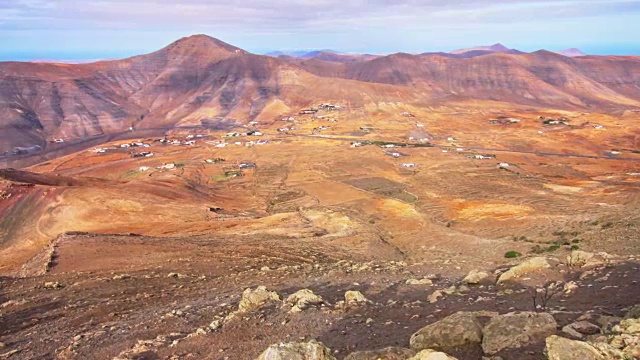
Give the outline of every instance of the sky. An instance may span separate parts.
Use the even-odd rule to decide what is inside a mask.
[[[338,51],[380,54],[400,52],[416,53],[440,51],[498,43],[524,51],[544,49],[555,51],[575,47],[592,54],[640,55],[640,1],[597,0],[319,0],[53,0],[0,0],[0,60],[88,60],[120,58],[155,51],[182,37],[194,34],[206,34],[255,53],[283,50],[333,49]]]

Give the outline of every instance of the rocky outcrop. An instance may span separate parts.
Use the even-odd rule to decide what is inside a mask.
[[[482,350],[487,354],[495,354],[505,349],[519,348],[528,344],[543,340],[547,337],[556,333],[557,329],[557,324],[554,317],[547,313],[521,312],[523,313],[511,313],[493,317],[483,329]]]
[[[337,360],[331,353],[331,350],[324,346],[322,343],[313,340],[308,342],[304,342],[280,344],[273,345],[266,349],[256,360]]]
[[[242,295],[242,298],[239,304],[238,309],[239,312],[245,312],[257,309],[261,307],[270,302],[280,301],[280,296],[276,292],[268,291],[265,286],[260,286],[255,289],[245,289]]]
[[[511,268],[501,275],[498,279],[498,284],[518,278],[524,275],[552,267],[551,266],[545,257],[535,257],[527,260],[522,263]]]
[[[410,340],[411,348],[418,351],[427,349],[445,350],[469,346],[478,346],[482,340],[482,327],[475,314],[467,312],[458,312],[430,325],[425,326],[413,335]]]

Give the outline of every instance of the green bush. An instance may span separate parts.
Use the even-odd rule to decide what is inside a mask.
[[[509,252],[505,253],[505,258],[516,258],[522,256],[522,254],[516,251],[507,251]]]
[[[571,246],[571,250],[576,250],[580,249],[580,246],[579,245],[575,245],[575,244]]]

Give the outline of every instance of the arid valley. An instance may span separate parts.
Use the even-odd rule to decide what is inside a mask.
[[[615,56],[570,57],[550,52],[522,53],[480,50],[466,56],[437,54],[373,56],[321,55],[316,58],[258,56],[202,34],[182,39],[153,54],[88,64],[0,63],[0,165],[0,359],[373,359],[633,359],[640,357],[640,92],[640,58]]]

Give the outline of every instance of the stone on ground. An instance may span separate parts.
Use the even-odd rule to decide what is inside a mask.
[[[360,291],[355,291],[351,290],[344,293],[345,301],[347,304],[360,303],[365,303],[369,301]]]
[[[522,312],[520,313],[511,313],[493,317],[482,330],[483,335],[482,344],[482,348],[485,354],[493,355],[505,349],[510,349],[519,348],[538,341],[542,341],[548,337],[557,333],[557,324],[553,316],[547,313]]]
[[[268,291],[265,286],[260,286],[255,289],[246,288],[242,295],[242,298],[239,304],[238,310],[241,312],[245,312],[257,309],[270,302],[276,301],[280,301],[280,297],[276,292]]]
[[[533,273],[541,270],[546,269],[551,267],[546,258],[542,257],[535,257],[527,260],[518,265],[511,268],[501,275],[498,280],[498,284],[511,280],[518,278],[526,274]]]
[[[331,353],[331,350],[315,340],[308,341],[310,342],[286,343],[273,345],[266,349],[256,360],[337,360]]]
[[[317,295],[312,291],[308,289],[302,289],[287,297],[286,303],[292,306],[291,312],[296,312],[304,310],[310,307],[322,304],[324,301],[321,296]]]
[[[601,355],[599,351],[592,346],[584,342],[580,341],[572,340],[553,335],[546,339],[546,352],[549,360],[605,360],[604,356]]]
[[[458,312],[430,325],[425,326],[413,335],[410,340],[411,348],[417,351],[428,349],[446,350],[470,346],[476,346],[480,344],[482,340],[482,326],[473,313],[463,312]]]
[[[436,351],[431,349],[426,349],[419,352],[419,353],[412,357],[407,360],[457,360],[457,359],[445,353]]]
[[[462,281],[462,283],[469,285],[474,285],[478,284],[489,277],[489,274],[486,272],[475,270],[471,270],[468,274]]]

